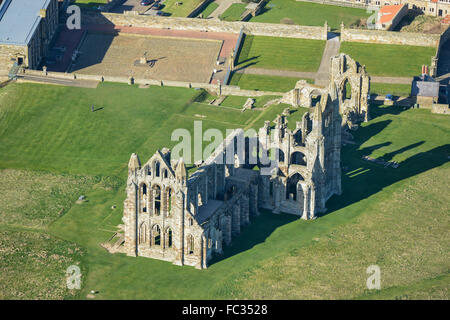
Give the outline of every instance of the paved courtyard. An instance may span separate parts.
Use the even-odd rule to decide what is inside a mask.
[[[221,50],[223,41],[218,40],[155,36],[121,33],[112,34],[89,31],[80,48],[80,55],[69,71],[84,74],[92,74],[110,76],[133,76],[137,78],[199,82],[209,82]],[[146,65],[139,64],[139,60],[145,54],[150,63]]]

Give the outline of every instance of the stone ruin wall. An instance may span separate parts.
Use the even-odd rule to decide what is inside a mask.
[[[127,187],[127,198],[124,203],[125,244],[123,251],[132,256],[137,255],[169,261],[179,265],[189,265],[204,269],[215,254],[221,254],[223,245],[229,245],[233,236],[239,234],[241,227],[249,223],[251,218],[259,214],[259,207],[278,212],[285,212],[299,215],[304,219],[314,219],[317,214],[326,210],[325,203],[332,195],[341,193],[340,158],[341,136],[341,119],[339,113],[339,101],[336,94],[326,92],[322,95],[319,103],[302,117],[302,121],[297,122],[295,131],[287,128],[288,109],[274,121],[276,126],[272,129],[268,120],[255,137],[240,141],[248,141],[246,155],[237,155],[234,147],[235,139],[244,139],[244,130],[236,129],[189,178],[183,160],[172,160],[170,151],[166,149],[159,151],[142,167],[137,155],[133,154],[130,160]],[[276,149],[278,158],[277,165],[263,175],[264,164],[258,162],[259,170],[255,171],[247,162],[251,144],[256,142],[257,154],[267,154]],[[204,216],[208,205],[218,205],[212,215]],[[230,156],[234,164],[230,165]]]
[[[107,24],[125,26],[156,28],[180,30],[186,30],[208,32],[216,32],[233,33],[238,34],[243,27],[246,33],[251,35],[298,38],[325,40],[327,39],[327,32],[325,27],[303,26],[250,22],[233,22],[221,21],[218,19],[199,19],[172,17],[151,16],[131,14],[119,14],[109,13],[91,14],[84,14],[82,21],[86,24]]]
[[[357,29],[351,29],[341,26],[340,38],[341,42],[359,42],[372,43],[385,44],[408,45],[417,46],[438,47],[440,39],[440,35],[432,34],[419,33],[397,32],[377,30]]]

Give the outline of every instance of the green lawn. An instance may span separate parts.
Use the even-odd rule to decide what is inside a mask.
[[[201,12],[202,17],[205,18],[206,18],[218,8],[220,6],[216,3],[214,2],[210,2],[207,7]]]
[[[351,42],[345,42],[341,44],[340,52],[348,54],[362,65],[366,65],[366,68],[370,75],[375,76],[410,77],[421,74],[421,65],[429,65],[431,62],[431,57],[435,55],[436,48],[430,47],[411,46],[401,45],[395,45],[375,44]]]
[[[371,15],[362,9],[351,8],[303,2],[292,0],[271,0],[266,6],[262,14],[255,17],[249,21],[253,22],[280,23],[288,23],[302,25],[323,26],[326,20],[333,31],[334,30],[338,30],[342,21],[348,26],[356,22],[360,19],[366,19]]]
[[[92,8],[107,4],[108,2],[108,0],[76,0],[75,3],[77,5],[84,9],[92,9]]]
[[[236,64],[240,67],[250,67],[272,69],[312,72],[316,72],[319,68],[326,41],[305,39],[285,38],[260,36],[246,36],[238,57]]]
[[[185,0],[181,1],[177,0],[165,0],[164,3],[164,7],[161,11],[168,13],[172,16],[177,17],[187,17],[194,9],[200,5],[204,0]],[[183,3],[177,7],[176,3]]]
[[[224,13],[220,15],[220,19],[226,21],[240,21],[242,15],[245,11],[248,4],[244,3],[233,3]]]
[[[373,82],[370,84],[371,88],[371,93],[382,95],[391,94],[395,96],[409,96],[411,92],[411,85],[401,84],[376,83]]]
[[[292,90],[297,82],[302,79],[291,77],[272,76],[234,73],[230,81],[230,85],[235,85],[241,87],[241,89],[254,90],[266,91],[277,92],[286,92]],[[311,83],[314,81],[311,79],[303,79]]]
[[[150,299],[355,298],[440,297],[448,300],[450,197],[447,178],[450,173],[449,152],[450,125],[446,116],[419,109],[404,110],[396,107],[372,107],[371,120],[354,133],[356,144],[342,147],[343,194],[327,201],[327,214],[313,221],[303,221],[294,216],[263,211],[261,216],[253,220],[214,263],[206,270],[175,266],[169,263],[141,257],[135,258],[119,254],[110,254],[98,245],[110,238],[122,218],[127,161],[131,152],[138,152],[143,162],[158,148],[172,145],[170,134],[174,128],[192,128],[193,120],[203,119],[203,128],[260,127],[265,120],[273,120],[286,106],[274,106],[261,111],[255,110],[243,111],[196,102],[199,92],[191,89],[162,87],[139,89],[135,86],[104,83],[95,90],[31,84],[11,84],[0,90],[0,164],[9,174],[0,175],[1,182],[10,184],[23,176],[9,170],[27,169],[51,171],[23,178],[26,184],[37,180],[37,186],[23,191],[41,198],[43,205],[29,198],[26,208],[39,207],[50,216],[42,217],[49,226],[42,229],[18,228],[7,221],[0,223],[0,246],[2,254],[7,253],[7,260],[0,259],[0,290],[5,298],[47,297],[49,288],[57,288],[51,298],[85,298],[90,290],[98,290],[98,299]],[[64,274],[67,266],[78,263],[82,271],[82,291],[64,292]],[[365,289],[367,266],[379,264],[382,274],[382,290],[376,294]],[[400,162],[399,169],[388,168],[362,160],[362,154]],[[0,202],[0,211],[21,213],[19,207],[11,209],[8,202]],[[289,119],[298,121],[307,108],[293,111]],[[80,189],[74,190],[58,188],[60,179]],[[87,202],[75,204],[75,195],[82,192],[87,196]],[[52,213],[62,206],[67,209],[55,220]],[[51,192],[39,191],[47,178]],[[91,102],[101,109],[93,113],[89,109]],[[22,281],[28,273],[34,275],[28,282]],[[49,267],[41,262],[52,256]],[[81,183],[80,176],[86,177],[86,184]],[[13,242],[9,239],[27,239]]]

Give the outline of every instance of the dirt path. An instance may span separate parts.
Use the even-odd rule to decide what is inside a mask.
[[[331,58],[334,56],[339,54],[340,44],[339,37],[333,33],[329,33],[329,38],[327,41],[323,54],[320,66],[315,78],[315,84],[322,86],[327,86],[329,81],[329,73]]]

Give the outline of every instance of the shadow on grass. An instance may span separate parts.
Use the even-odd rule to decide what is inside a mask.
[[[373,102],[370,106],[370,119],[372,120],[381,116],[389,114],[392,115],[397,115],[409,109],[409,107],[396,105],[388,106],[379,105],[374,103]]]
[[[386,167],[382,164],[373,163],[362,159],[362,157],[370,154],[376,150],[393,144],[389,141],[365,148],[360,148],[365,142],[382,131],[391,124],[393,120],[385,120],[361,127],[355,133],[355,145],[343,146],[341,155],[342,161],[342,195],[331,197],[326,204],[328,209],[325,213],[317,215],[319,217],[327,215],[365,199],[377,193],[383,189],[397,182],[440,166],[449,161],[450,144],[446,144],[428,151],[419,153],[401,162],[398,168]],[[210,265],[247,250],[263,242],[279,227],[297,220],[298,216],[287,214],[274,214],[266,210],[261,210],[261,216],[252,219],[251,224],[243,228],[240,235],[233,238],[231,246],[224,248],[224,254],[213,258]],[[382,159],[386,162],[392,160],[394,156],[421,146],[425,141],[419,141],[384,155]],[[391,108],[385,108],[392,111]]]
[[[297,220],[299,217],[295,215],[287,214],[274,214],[268,210],[260,209],[260,216],[252,218],[250,225],[243,227],[240,234],[232,239],[231,245],[224,247],[223,255],[216,256],[211,260],[210,265],[250,249],[256,245],[262,243],[279,227]]]
[[[327,215],[352,204],[367,198],[377,193],[383,189],[395,183],[419,174],[442,165],[449,161],[450,148],[450,144],[445,144],[425,152],[418,153],[399,163],[398,168],[370,162],[361,158],[370,154],[375,150],[391,144],[391,141],[361,149],[361,145],[371,137],[380,132],[391,123],[391,120],[386,120],[363,127],[359,128],[355,135],[356,144],[344,146],[341,153],[342,165],[343,169],[342,174],[342,196],[333,196],[327,203],[328,210],[319,216]],[[422,145],[426,141],[420,141],[386,154],[379,158],[386,162],[390,161],[397,155]]]

